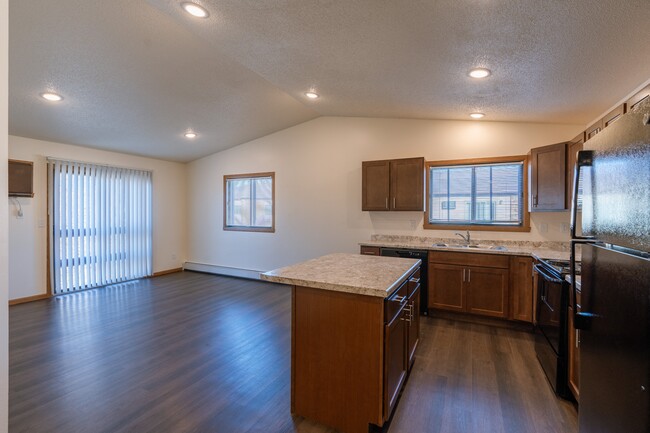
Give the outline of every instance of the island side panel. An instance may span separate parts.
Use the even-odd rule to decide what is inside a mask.
[[[294,286],[292,300],[292,412],[349,433],[361,432],[367,433],[368,423],[383,425],[382,399],[383,385],[383,298]]]

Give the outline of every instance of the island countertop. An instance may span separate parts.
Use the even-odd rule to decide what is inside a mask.
[[[293,265],[266,272],[260,275],[263,280],[279,283],[343,292],[386,298],[405,281],[410,274],[421,264],[421,260],[401,258],[368,256],[356,254],[342,253],[334,253]]]

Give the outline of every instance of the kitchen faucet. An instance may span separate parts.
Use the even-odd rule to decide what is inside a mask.
[[[466,233],[466,236],[460,233],[456,233],[454,234],[459,236],[465,241],[466,245],[470,246],[470,233],[468,230]]]

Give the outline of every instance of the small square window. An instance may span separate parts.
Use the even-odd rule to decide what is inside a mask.
[[[274,232],[274,172],[262,173],[231,175],[224,175],[224,230]]]

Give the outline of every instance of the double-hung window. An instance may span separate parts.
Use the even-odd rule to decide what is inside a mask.
[[[274,232],[274,172],[264,173],[229,175],[224,175],[224,230],[254,231],[265,232]]]
[[[434,229],[447,229],[472,228],[484,230],[529,231],[529,224],[527,211],[525,174],[526,170],[526,156],[494,158],[476,160],[432,162],[427,162],[427,204],[425,228]]]

